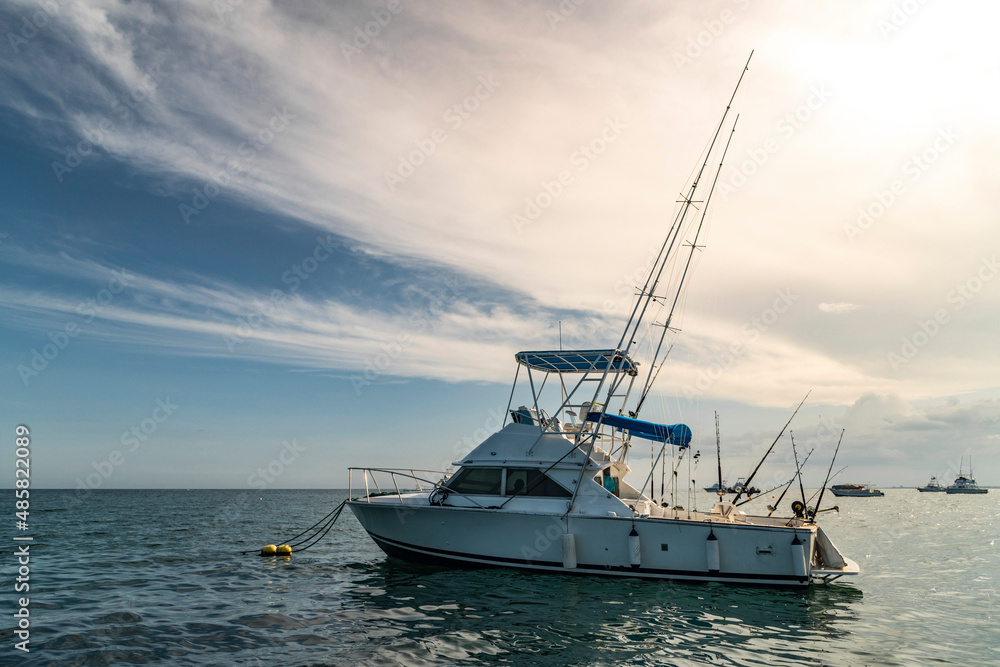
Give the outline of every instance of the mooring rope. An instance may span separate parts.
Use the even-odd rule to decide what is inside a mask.
[[[277,543],[289,546],[292,550],[299,552],[303,551],[317,544],[331,529],[341,514],[346,504],[347,500],[345,499],[333,510],[311,526],[302,531],[289,539]],[[249,550],[241,552],[241,554],[255,553],[259,553],[259,550]],[[293,542],[296,540],[305,535],[307,536],[297,542]]]

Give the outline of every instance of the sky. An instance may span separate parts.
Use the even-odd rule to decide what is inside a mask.
[[[559,348],[611,347],[747,62],[724,132],[737,122],[675,321],[679,332],[643,417],[693,427],[695,448],[714,455],[714,413],[719,412],[725,476],[745,476],[809,391],[790,428],[802,452],[814,451],[805,483],[821,485],[841,431],[838,480],[915,487],[936,474],[947,482],[971,459],[981,485],[1000,485],[1000,282],[997,171],[1000,58],[993,33],[1000,7],[974,2],[445,2],[139,2],[54,0],[41,5],[13,0],[0,7],[0,211],[0,386],[3,420],[12,443],[18,423],[32,430],[32,486],[89,490],[117,488],[343,488],[351,465],[442,470],[501,425],[519,350]],[[760,479],[778,484],[794,470],[786,433]],[[639,475],[649,457],[641,443],[632,462]],[[2,463],[13,471],[13,448],[4,448]]]

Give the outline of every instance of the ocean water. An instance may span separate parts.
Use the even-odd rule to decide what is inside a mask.
[[[541,575],[498,569],[454,570],[409,565],[385,558],[346,509],[326,539],[311,550],[278,560],[239,553],[290,537],[319,519],[347,496],[345,491],[95,491],[83,499],[70,491],[31,491],[30,654],[15,650],[13,630],[15,559],[12,548],[4,547],[0,665],[50,665],[698,665],[1000,665],[1000,522],[1000,490],[976,497],[888,490],[884,498],[836,498],[841,512],[823,514],[822,524],[841,550],[860,564],[863,573],[847,582],[795,591],[713,584],[643,582],[584,576]]]

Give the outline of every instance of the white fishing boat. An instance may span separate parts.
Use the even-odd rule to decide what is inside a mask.
[[[917,487],[917,490],[921,492],[946,492],[946,487],[941,484],[937,479],[936,476],[932,476],[930,480],[927,485],[921,487]]]
[[[732,491],[735,493],[744,493],[750,496],[757,495],[761,492],[755,487],[748,485],[745,479],[741,478],[732,486]]]
[[[350,507],[364,529],[386,554],[408,561],[460,567],[499,566],[544,572],[794,586],[829,581],[859,572],[857,564],[843,556],[817,523],[815,510],[784,518],[748,515],[738,508],[739,493],[733,501],[720,500],[705,511],[679,508],[675,495],[697,496],[690,474],[692,432],[688,426],[639,420],[638,416],[670,348],[664,344],[714,189],[714,182],[697,217],[694,197],[727,117],[723,114],[700,169],[686,194],[616,346],[604,349],[522,351],[514,355],[517,369],[503,427],[459,461],[454,474],[352,467]],[[630,482],[629,454],[639,438],[660,444],[645,482]],[[665,316],[650,345],[657,349],[644,369],[634,357],[643,323],[658,307]],[[688,488],[681,490],[678,479],[682,461],[688,461]],[[661,469],[660,495],[654,494],[654,473]],[[661,276],[680,276],[675,285],[661,282]],[[512,400],[518,390],[525,399],[518,408]]]
[[[720,483],[717,482],[708,487],[704,487],[704,491],[714,493],[731,494],[736,493],[736,490],[728,486],[724,481]]]
[[[885,494],[871,484],[860,484],[851,483],[847,484],[839,484],[831,486],[830,490],[835,496],[842,497],[881,497]]]
[[[989,490],[978,486],[972,472],[972,465],[970,456],[970,471],[967,477],[962,471],[963,469],[961,463],[959,474],[954,483],[945,489],[947,494],[987,494]]]

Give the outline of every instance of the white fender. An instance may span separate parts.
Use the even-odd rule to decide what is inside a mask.
[[[630,564],[632,568],[639,568],[641,563],[640,552],[641,554],[639,535],[633,527],[629,535]]]
[[[796,576],[804,579],[807,575],[806,550],[806,545],[802,542],[797,533],[791,545],[791,555],[793,568]]]
[[[707,568],[710,572],[718,572],[720,569],[720,551],[718,538],[714,534],[711,530],[706,542]]]
[[[567,533],[562,535],[562,551],[563,567],[567,569],[575,569],[577,566],[577,558],[575,538],[574,534]]]

